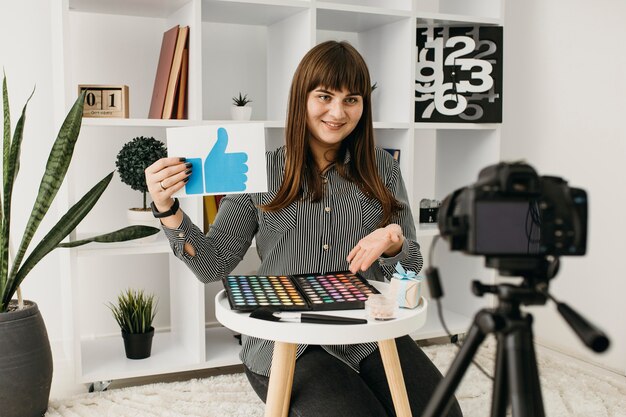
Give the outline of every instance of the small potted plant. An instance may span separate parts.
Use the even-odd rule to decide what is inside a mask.
[[[239,91],[239,95],[232,98],[233,102],[233,106],[231,108],[231,116],[233,120],[250,120],[251,116],[252,108],[249,106],[245,106],[253,100],[248,99],[247,94],[242,95]]]
[[[134,190],[140,191],[143,195],[143,207],[128,208],[127,215],[130,225],[146,225],[156,227],[160,227],[159,221],[153,217],[152,213],[147,203],[147,194],[148,190],[145,178],[145,169],[159,159],[167,156],[167,150],[164,144],[160,141],[152,137],[146,137],[140,136],[135,138],[123,145],[117,156],[116,165],[121,181],[129,186]]]
[[[142,359],[150,357],[154,330],[152,323],[156,314],[157,304],[154,294],[147,294],[142,290],[133,290],[129,288],[118,295],[117,305],[110,302],[108,306],[111,310],[121,330],[127,359]]]

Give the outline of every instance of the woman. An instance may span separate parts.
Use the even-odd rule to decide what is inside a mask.
[[[202,282],[215,282],[231,272],[242,259],[254,237],[261,262],[258,274],[283,275],[346,270],[359,271],[365,278],[381,280],[393,274],[395,264],[400,261],[405,269],[420,271],[423,261],[415,235],[414,223],[399,166],[388,153],[374,145],[369,71],[361,55],[349,43],[329,41],[316,46],[305,55],[294,74],[290,92],[286,131],[286,146],[267,153],[268,192],[225,196],[222,200],[216,219],[206,237],[181,210],[170,210],[174,202],[172,195],[184,186],[190,174],[190,165],[184,163],[184,158],[163,158],[146,170],[146,179],[156,210],[166,215],[161,220],[176,257],[186,263]],[[376,343],[338,346],[298,346],[290,412],[297,416],[395,416],[392,400]],[[421,414],[441,375],[411,338],[406,336],[396,340],[413,415]],[[273,342],[243,335],[241,356],[249,382],[262,399],[266,399]],[[461,416],[460,410],[456,401],[449,416]]]

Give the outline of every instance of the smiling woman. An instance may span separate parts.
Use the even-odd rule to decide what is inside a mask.
[[[222,200],[215,220],[206,237],[182,210],[160,219],[175,255],[188,266],[202,282],[214,282],[226,277],[242,259],[254,238],[261,263],[257,275],[282,276],[349,270],[373,281],[392,274],[398,261],[407,270],[419,272],[423,264],[407,194],[398,163],[385,150],[375,147],[371,103],[371,82],[367,66],[358,51],[347,42],[328,41],[317,45],[304,56],[295,72],[290,91],[284,146],[266,153],[268,192],[227,195]],[[395,415],[394,407],[377,343],[373,342],[322,346],[298,345],[290,409],[293,414],[305,417],[343,416],[378,417]],[[395,339],[413,415],[419,415],[441,377],[440,373],[408,335]],[[163,158],[146,170],[147,183],[153,185],[150,192],[159,210],[167,210],[173,203],[172,194],[183,186],[186,176],[184,163],[177,158]],[[274,342],[243,335],[241,356],[248,379],[260,398],[266,399]],[[447,417],[457,417],[462,414],[455,401]],[[158,186],[162,182],[168,186],[165,190]]]

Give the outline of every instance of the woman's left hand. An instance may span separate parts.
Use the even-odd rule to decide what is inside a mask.
[[[381,255],[392,256],[396,255],[401,250],[404,239],[402,231],[399,225],[395,224],[391,224],[385,227],[377,229],[373,232],[361,239],[348,255],[347,260],[350,264],[349,268],[352,273],[356,273],[359,270],[364,271],[368,269]]]

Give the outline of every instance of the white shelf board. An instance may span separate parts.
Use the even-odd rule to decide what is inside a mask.
[[[162,232],[158,232],[156,241],[134,241],[111,243],[91,243],[74,248],[78,256],[103,256],[128,255],[147,254],[170,253],[171,249],[167,240]]]
[[[241,347],[238,340],[234,336],[236,333],[222,326],[206,329],[206,353],[204,366],[210,368],[237,365],[242,363],[239,357]]]
[[[374,129],[406,129],[410,128],[410,123],[398,122],[382,122],[378,121],[380,122],[373,122],[373,125]]]
[[[202,122],[195,120],[156,119],[118,118],[90,118],[84,117],[82,120],[82,126],[109,127],[161,127],[165,128],[170,127],[194,126]]]
[[[82,127],[160,127],[164,128],[222,124],[235,123],[263,123],[266,128],[284,128],[284,121],[270,120],[254,120],[246,121],[224,120],[177,120],[155,119],[132,119],[110,118],[83,118]]]
[[[426,322],[422,328],[410,335],[414,340],[418,340],[442,337],[447,335],[440,322],[437,312],[437,307],[435,302],[429,302]],[[447,326],[452,335],[466,333],[472,322],[472,318],[455,313],[445,309],[443,311],[443,316]]]
[[[497,123],[446,123],[424,122],[414,122],[414,128],[423,130],[426,129],[449,130],[497,130],[501,125]]]
[[[403,10],[388,8],[358,5],[354,5],[346,3],[322,2],[317,2],[316,6],[318,10],[318,12],[322,10],[331,10],[347,12],[354,14],[373,14],[380,15],[409,17],[412,13],[408,10]]]
[[[451,26],[473,25],[477,24],[482,25],[502,25],[502,20],[498,18],[477,16],[461,15],[440,13],[422,12],[418,12],[416,17],[417,21],[417,27],[424,27],[436,25]]]
[[[69,6],[70,10],[85,12],[122,15],[132,16],[153,17],[166,18],[191,0],[109,0],[105,1],[99,0],[69,0]]]
[[[324,3],[317,3],[317,30],[332,30],[344,32],[363,32],[410,17],[410,13],[404,11],[357,6],[343,5]]]
[[[416,233],[418,237],[421,236],[434,236],[439,235],[439,230],[437,224],[422,224],[418,223],[417,225],[416,223]]]
[[[250,0],[243,2],[235,1],[213,0],[204,0],[202,3],[202,21],[249,25],[270,26],[289,17],[308,9],[310,3],[297,0]]]
[[[193,370],[205,367],[198,361],[194,359],[195,355],[183,346],[172,333],[155,333],[150,357],[142,360],[126,359],[122,336],[113,336],[81,341],[82,365],[79,377],[80,381],[85,383],[108,380],[131,378],[135,377]]]

